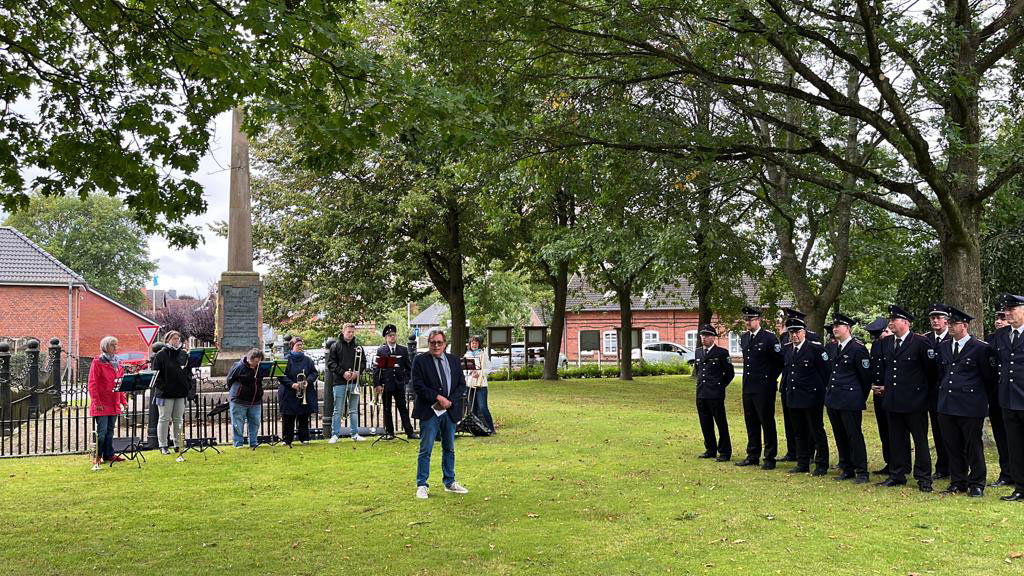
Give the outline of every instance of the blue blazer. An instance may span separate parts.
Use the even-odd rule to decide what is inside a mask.
[[[938,413],[956,416],[983,418],[988,415],[988,391],[998,377],[994,352],[986,342],[971,337],[961,350],[958,358],[953,359],[953,343],[952,339],[941,342],[938,346],[940,366],[942,370],[942,375],[937,396]]]
[[[415,395],[414,406],[412,417],[419,419],[428,419],[436,414],[431,407],[436,401],[437,395],[444,395],[443,389],[433,357],[430,353],[421,353],[416,356],[412,362],[411,379]],[[453,403],[447,412],[447,416],[454,422],[461,420],[463,395],[466,390],[466,383],[459,358],[445,352],[443,357],[448,363],[451,375],[450,390],[446,397]]]

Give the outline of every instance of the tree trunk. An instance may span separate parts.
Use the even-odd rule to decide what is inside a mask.
[[[450,341],[452,354],[460,357],[465,353],[467,342],[464,269],[461,246],[460,213],[456,200],[450,200],[449,204],[448,235],[448,243],[450,251],[448,255],[449,265],[448,275],[450,316],[452,324]]]
[[[554,294],[554,307],[551,320],[549,337],[544,364],[543,379],[554,381],[558,380],[559,359],[564,329],[568,284],[568,272],[569,264],[566,260],[559,263],[555,276],[550,278]]]
[[[962,225],[960,232],[948,232],[940,233],[940,245],[943,261],[943,298],[946,303],[962,310],[975,318],[971,325],[971,333],[979,336],[984,333],[984,309],[982,301],[982,279],[981,274],[980,233],[981,209],[980,204],[961,206],[960,214]],[[948,230],[952,226],[944,226]]]
[[[621,327],[619,336],[618,347],[620,359],[620,380],[632,381],[631,345],[632,323],[631,290],[627,289],[617,291],[618,301],[619,299]]]

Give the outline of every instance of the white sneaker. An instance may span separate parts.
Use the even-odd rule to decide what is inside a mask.
[[[421,499],[428,499],[428,486],[418,486],[416,492],[416,498]]]
[[[448,492],[456,493],[460,494],[464,494],[468,493],[468,490],[457,482],[452,482],[451,484],[445,487],[445,491]]]
[[[352,436],[352,440],[356,442],[363,442],[367,439],[357,434]]]
[[[334,435],[332,435],[328,442],[330,444],[334,444],[338,442],[338,436]]]

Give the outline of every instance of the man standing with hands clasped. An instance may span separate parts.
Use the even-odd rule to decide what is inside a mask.
[[[430,458],[434,441],[440,431],[442,450],[442,477],[446,492],[465,494],[468,490],[455,481],[455,453],[454,446],[456,421],[462,413],[462,398],[466,385],[458,358],[445,352],[446,338],[444,331],[435,328],[428,335],[429,353],[417,355],[412,364],[412,384],[416,395],[414,403],[413,417],[420,420],[420,443],[417,466],[417,485],[416,498],[427,499]]]

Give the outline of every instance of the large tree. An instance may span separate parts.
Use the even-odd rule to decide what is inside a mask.
[[[82,275],[90,285],[130,306],[137,307],[143,303],[145,284],[157,266],[149,257],[147,236],[134,218],[134,214],[116,199],[98,195],[87,196],[85,199],[32,195],[26,208],[8,216],[3,224],[19,230],[71,269]]]

